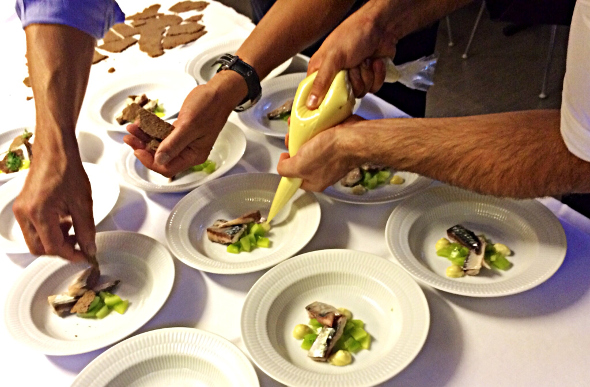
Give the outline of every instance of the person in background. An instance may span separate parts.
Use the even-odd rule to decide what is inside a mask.
[[[277,168],[282,176],[303,178],[302,189],[321,191],[339,180],[349,170],[367,161],[390,166],[397,170],[414,172],[453,185],[485,194],[516,198],[531,198],[568,193],[590,193],[590,66],[587,61],[590,55],[590,0],[577,0],[570,30],[561,110],[536,110],[453,118],[387,119],[367,121],[354,117],[340,125],[319,134],[302,146],[293,158],[283,154]],[[331,69],[330,55],[320,54],[325,45],[328,52],[345,53],[351,52],[351,48],[369,42],[377,42],[385,30],[399,28],[394,22],[356,34],[350,34],[350,27],[343,24],[332,33],[318,52],[321,71],[323,65]]]

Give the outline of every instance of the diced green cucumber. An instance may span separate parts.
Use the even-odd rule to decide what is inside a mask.
[[[370,179],[373,177],[371,173],[363,170],[362,172],[363,174],[363,179],[361,183],[362,185],[366,187]]]
[[[257,237],[253,234],[248,234],[248,237],[250,241],[252,247],[253,249],[255,245],[256,246],[257,241]]]
[[[247,235],[239,239],[242,251],[249,252],[252,250],[252,245],[250,239],[248,235]]]
[[[214,162],[210,162],[212,163],[204,167],[203,171],[208,174],[210,174],[216,170],[216,164]]]
[[[385,183],[389,178],[391,174],[390,171],[386,170],[381,171],[377,172],[376,176],[379,184]]]
[[[251,228],[250,233],[258,236],[263,237],[266,233],[266,231],[262,225],[257,223],[254,223]]]
[[[96,313],[96,318],[101,319],[107,316],[110,312],[109,306],[105,305],[97,312]]]
[[[346,323],[344,330],[344,333],[349,333],[350,331],[356,327],[356,325],[350,320],[349,319]]]
[[[366,185],[366,188],[371,189],[373,189],[377,187],[378,183],[378,179],[376,175],[369,179],[369,180]]]
[[[120,314],[124,314],[125,313],[127,309],[129,304],[129,300],[122,300],[121,302],[115,305],[114,305],[112,309],[116,311],[116,312]]]
[[[355,353],[361,350],[362,348],[361,344],[356,340],[352,337],[350,337],[345,343],[344,345],[346,350],[350,351],[351,353]]]
[[[310,319],[308,325],[310,325],[312,328],[317,329],[322,327],[322,324],[317,321],[317,319]]]
[[[256,244],[258,247],[265,248],[269,248],[270,246],[270,242],[269,238],[264,237],[260,237],[256,242]]]
[[[196,165],[190,168],[194,171],[202,171],[204,167],[202,164],[198,164],[200,165]]]
[[[83,313],[77,313],[77,316],[83,318],[95,318],[97,313],[97,310],[92,310],[94,311],[90,311]],[[104,308],[104,305],[103,306]]]
[[[98,294],[102,300],[103,300],[103,302],[106,297],[110,297],[114,296],[114,294],[109,292],[103,291],[102,291]]]
[[[301,348],[305,350],[309,350],[316,339],[318,334],[312,333],[310,334],[305,335],[301,344]]]
[[[365,337],[367,334],[367,332],[362,328],[356,327],[350,331],[350,335],[356,340],[358,341]]]
[[[370,347],[371,341],[371,337],[368,333],[366,336],[359,340],[359,342],[361,345],[363,349],[367,349],[367,351]]]
[[[91,311],[96,307],[98,306],[101,301],[101,297],[97,296],[95,296],[95,297],[88,307],[87,312],[90,311]]]
[[[118,295],[113,295],[111,296],[105,297],[104,302],[106,306],[111,307],[123,301],[122,300]]]
[[[265,222],[263,223],[258,224],[266,231],[264,232],[269,232],[271,228],[270,224],[269,224]]]
[[[503,254],[499,253],[494,253],[490,258],[490,262],[491,266],[500,270],[508,270],[512,265],[511,263]]]
[[[239,254],[241,249],[240,243],[239,242],[237,243],[231,244],[227,246],[227,252],[235,254]]]
[[[356,326],[354,327],[360,328],[364,328],[364,322],[362,320],[358,319],[351,319],[353,320],[349,320]]]

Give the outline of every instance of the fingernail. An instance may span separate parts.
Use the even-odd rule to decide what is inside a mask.
[[[311,93],[308,97],[307,102],[307,106],[312,107],[316,107],[316,106],[318,102],[318,98],[316,95],[312,94]]]
[[[155,160],[157,164],[164,165],[170,160],[170,156],[166,153],[165,152],[161,152],[157,154]]]
[[[95,256],[97,251],[97,248],[95,243],[93,242],[91,242],[86,245],[86,254],[90,256]]]

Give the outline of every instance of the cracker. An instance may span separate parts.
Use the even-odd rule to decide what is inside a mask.
[[[204,30],[200,31],[192,34],[187,34],[172,36],[167,36],[162,40],[162,44],[164,49],[171,49],[176,47],[182,45],[195,41],[208,32]]]
[[[203,16],[202,14],[197,14],[199,15],[195,15],[188,18],[184,19],[184,22],[197,22],[201,20]]]
[[[108,69],[108,73],[112,73],[116,71],[115,68],[112,67]]]
[[[111,52],[115,53],[119,53],[125,50],[129,47],[135,44],[138,40],[132,37],[128,37],[121,40],[112,42],[104,43],[97,48]]]
[[[103,39],[103,43],[108,43],[122,40],[123,38],[122,36],[115,32],[111,30],[110,30],[104,35]]]
[[[127,24],[123,23],[118,23],[113,26],[112,29],[113,30],[120,35],[124,37],[127,37],[132,36],[136,34],[139,34],[139,30]]]
[[[126,20],[139,20],[152,18],[157,16],[157,12],[160,8],[160,4],[154,4],[143,10],[143,11],[130,16],[126,17]]]
[[[176,26],[172,26],[167,30],[166,36],[173,36],[185,34],[193,34],[203,30],[205,26],[195,22],[192,23],[182,24]]]
[[[162,27],[157,29],[147,30],[143,31],[140,37],[139,42],[139,49],[144,52],[145,52],[151,57],[156,57],[160,56],[164,54],[162,43],[162,36],[166,28]]]
[[[31,87],[30,78],[27,76],[28,77],[24,78],[23,83],[25,86],[30,88]]]
[[[106,55],[104,55],[95,50],[94,49],[93,59],[92,63],[95,64],[100,62],[109,57]]]
[[[209,3],[208,3],[204,1],[180,1],[180,2],[172,6],[169,10],[173,12],[180,13],[194,10],[197,11],[201,11],[205,9],[207,7]]]

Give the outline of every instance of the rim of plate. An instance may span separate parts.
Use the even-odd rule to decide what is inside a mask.
[[[145,72],[138,73],[131,75],[121,76],[102,87],[96,89],[88,99],[88,103],[85,108],[87,118],[94,124],[106,130],[128,134],[126,130],[126,125],[116,125],[103,119],[100,113],[103,105],[116,93],[130,87],[145,85],[160,85],[168,89],[176,88],[179,94],[185,96],[197,85],[191,76],[183,72],[168,70],[152,70]],[[166,112],[167,117],[179,112],[177,111]],[[180,104],[179,106],[172,110],[180,109]]]
[[[245,38],[239,38],[229,39],[219,38],[217,39],[213,39],[201,46],[201,49],[197,55],[186,62],[185,68],[185,72],[195,79],[199,85],[205,84],[208,80],[204,79],[201,75],[201,70],[205,64],[213,58],[217,58],[226,53],[233,54],[236,52],[245,40]],[[293,58],[290,58],[271,71],[263,80],[267,80],[276,77],[285,71],[292,62]]]
[[[6,141],[9,142],[21,133],[26,129],[30,132],[34,134],[35,132],[35,124],[30,126],[24,126],[16,128],[5,130],[7,131],[0,132],[0,142]],[[24,175],[20,172],[27,172],[29,168],[12,173],[0,173],[0,184],[7,181],[19,176]],[[4,154],[0,153],[0,159],[4,158]],[[0,148],[0,152],[5,152],[1,149]],[[10,146],[10,144],[7,145]]]
[[[335,200],[347,203],[356,204],[380,204],[398,201],[405,199],[426,189],[431,185],[432,181],[431,179],[414,173],[400,171],[393,173],[402,175],[415,177],[415,180],[411,183],[399,190],[391,191],[388,186],[383,187],[379,187],[366,193],[363,195],[355,195],[340,191],[332,186],[330,186],[321,193]]]
[[[559,269],[565,257],[567,246],[565,233],[557,217],[546,207],[536,200],[516,200],[483,195],[450,186],[436,186],[419,195],[409,198],[394,209],[386,223],[385,236],[388,248],[399,264],[417,280],[440,290],[455,294],[476,297],[497,297],[515,294],[534,288],[548,279]],[[466,283],[437,274],[419,262],[410,249],[408,238],[410,228],[421,215],[435,208],[454,202],[477,203],[477,211],[482,215],[494,216],[493,212],[500,208],[507,213],[515,213],[535,228],[536,232],[546,244],[547,252],[543,258],[551,258],[548,265],[535,265],[523,275],[494,283]]]
[[[110,195],[99,195],[100,204],[93,208],[95,225],[97,225],[105,219],[115,206],[120,194],[120,187],[117,181],[110,178],[110,174],[106,172],[106,168],[92,163],[83,162],[83,166],[93,187],[101,186],[101,192],[107,191]],[[22,172],[22,174],[0,186],[0,211],[4,210],[18,195],[22,189],[25,181],[28,170]],[[14,241],[9,240],[0,235],[0,248],[7,253],[28,253],[29,249],[24,242]],[[99,203],[97,199],[93,203]],[[105,186],[108,189],[104,190]]]
[[[169,248],[176,257],[187,265],[202,271],[220,274],[239,274],[253,272],[265,269],[291,257],[308,244],[315,234],[319,226],[321,215],[321,209],[316,197],[310,192],[302,192],[299,198],[305,201],[305,206],[295,213],[301,217],[306,216],[306,234],[297,234],[297,243],[287,244],[285,248],[255,261],[233,263],[214,260],[203,254],[193,247],[188,237],[192,220],[197,212],[216,199],[219,194],[234,192],[250,189],[259,189],[266,184],[272,184],[275,188],[281,179],[280,175],[269,173],[243,173],[223,177],[209,182],[192,191],[180,200],[172,210],[166,223],[166,238]]]
[[[136,173],[135,168],[136,162],[139,162],[135,156],[132,148],[126,145],[122,145],[116,164],[117,171],[124,181],[130,184],[142,189],[147,192],[169,193],[174,192],[186,192],[222,176],[235,166],[241,159],[245,152],[247,144],[247,140],[245,135],[239,127],[233,123],[228,121],[223,128],[216,141],[222,141],[235,142],[236,147],[232,149],[226,161],[213,172],[202,179],[181,184],[165,185],[153,183],[143,179]],[[215,152],[215,144],[212,151]],[[145,168],[142,164],[140,168]]]
[[[281,75],[271,79],[266,79],[261,83],[262,87],[262,94],[261,98],[255,106],[239,114],[238,117],[243,124],[250,129],[260,132],[268,136],[280,138],[285,138],[286,134],[280,133],[270,129],[260,124],[259,120],[261,116],[263,107],[267,101],[270,102],[269,98],[271,94],[288,89],[292,88],[294,89],[293,98],[294,96],[299,84],[306,77],[306,73],[293,73],[291,74]]]
[[[63,270],[70,263],[57,257],[43,256],[32,262],[22,273],[8,293],[4,310],[4,320],[8,331],[14,339],[43,354],[60,356],[80,354],[96,350],[117,342],[128,336],[147,323],[160,309],[164,304],[172,289],[175,273],[175,269],[172,256],[165,246],[154,239],[139,233],[123,231],[110,231],[96,233],[96,241],[99,252],[132,247],[137,250],[135,256],[142,259],[150,252],[157,251],[158,269],[154,273],[159,276],[154,281],[154,290],[149,294],[152,298],[147,301],[143,307],[144,315],[131,320],[132,324],[121,324],[121,329],[93,338],[78,341],[70,340],[60,340],[49,336],[40,330],[32,320],[31,311],[32,303],[39,289],[36,285],[42,283],[59,270]]]
[[[227,362],[226,367],[233,365],[234,379],[243,381],[243,386],[259,386],[258,377],[252,364],[245,354],[236,346],[228,340],[218,335],[195,328],[173,327],[154,330],[143,333],[125,340],[104,352],[87,365],[80,373],[74,381],[71,387],[94,387],[107,386],[116,377],[128,368],[156,357],[179,354],[210,360],[207,356],[213,353],[212,349],[221,350]]]
[[[396,264],[382,257],[364,252],[342,249],[332,249],[309,252],[292,258],[276,266],[263,275],[252,287],[246,297],[241,316],[241,330],[244,343],[252,359],[259,368],[272,378],[287,385],[323,386],[327,385],[350,386],[372,386],[390,379],[399,373],[414,360],[424,345],[430,327],[430,314],[425,295],[415,280]],[[399,338],[392,349],[376,362],[354,372],[346,372],[343,367],[342,373],[318,373],[299,368],[286,360],[274,349],[267,335],[266,325],[269,311],[277,296],[290,286],[302,280],[322,273],[336,273],[362,275],[391,289],[402,303],[403,317]],[[358,265],[361,260],[366,264]]]

